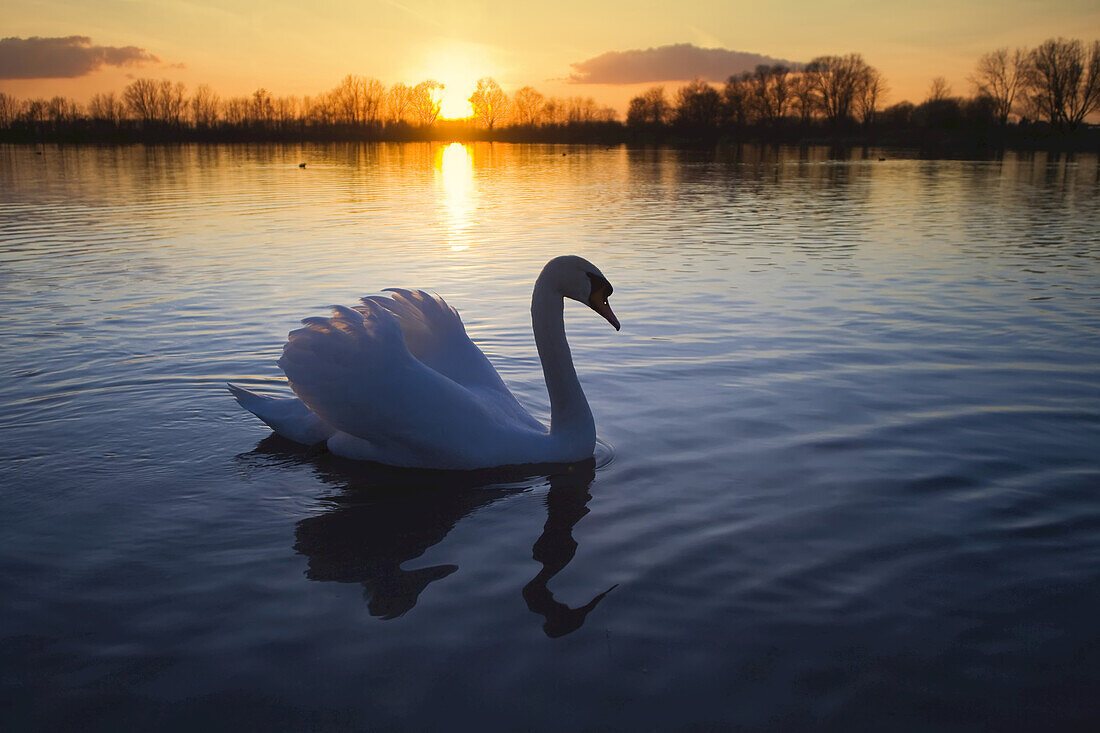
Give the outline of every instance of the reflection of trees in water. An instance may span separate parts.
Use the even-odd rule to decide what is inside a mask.
[[[546,498],[547,518],[542,535],[534,542],[533,556],[543,567],[522,591],[529,610],[545,617],[544,632],[555,638],[577,630],[610,588],[576,610],[555,600],[546,583],[571,562],[578,548],[571,529],[588,513],[589,489],[596,472],[594,459],[579,464],[531,466],[464,472],[404,470],[340,459],[327,454],[314,456],[273,435],[263,440],[249,456],[265,456],[275,460],[309,466],[323,482],[339,487],[339,493],[327,499],[331,506],[322,513],[298,521],[294,549],[307,557],[306,576],[312,580],[362,584],[370,615],[394,620],[414,608],[422,592],[432,583],[459,570],[456,564],[443,564],[407,570],[401,567],[443,540],[460,519],[499,500],[528,491],[548,479],[550,488]]]

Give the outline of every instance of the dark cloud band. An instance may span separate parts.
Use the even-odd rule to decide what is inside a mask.
[[[791,62],[758,54],[721,49],[705,49],[689,44],[676,44],[642,50],[612,51],[581,62],[571,64],[574,70],[567,81],[579,84],[631,84],[666,81],[678,81],[699,78],[713,82],[723,82],[731,75],[752,70],[759,64],[783,64],[791,66]]]
[[[105,66],[131,66],[160,62],[159,58],[143,49],[134,46],[118,47],[92,45],[90,37],[82,36],[50,38],[35,37],[25,38],[11,37],[0,39],[0,79],[72,78],[86,75]]]

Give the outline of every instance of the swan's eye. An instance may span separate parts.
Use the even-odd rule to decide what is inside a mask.
[[[586,272],[591,284],[591,288],[589,300],[590,305],[594,305],[598,303],[606,303],[608,298],[613,292],[613,286],[603,277],[594,273]]]

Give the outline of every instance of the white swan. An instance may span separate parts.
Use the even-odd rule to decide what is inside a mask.
[[[578,256],[561,256],[546,263],[535,284],[531,304],[532,326],[551,404],[551,424],[548,428],[528,413],[513,396],[483,353],[469,340],[457,311],[438,297],[422,291],[390,290],[391,296],[369,296],[355,309],[334,305],[331,318],[306,318],[303,327],[290,333],[279,363],[297,397],[271,398],[228,384],[237,401],[280,435],[308,446],[324,441],[331,452],[345,457],[413,468],[470,469],[530,463],[567,463],[592,457],[596,437],[594,420],[574,368],[564,329],[563,297],[585,303],[619,329],[620,325],[607,301],[613,287],[595,266]]]

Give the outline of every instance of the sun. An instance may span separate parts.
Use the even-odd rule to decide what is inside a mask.
[[[493,75],[493,65],[486,51],[480,47],[472,44],[451,43],[433,48],[424,60],[421,76],[434,79],[445,85],[440,97],[441,105],[440,118],[445,119],[463,119],[472,116],[473,111],[468,99],[476,87],[479,78]]]
[[[463,119],[472,116],[473,110],[468,98],[476,85],[476,76],[471,83],[469,75],[453,75],[447,76],[442,75],[441,81],[444,85],[441,100],[440,117],[444,119]]]

